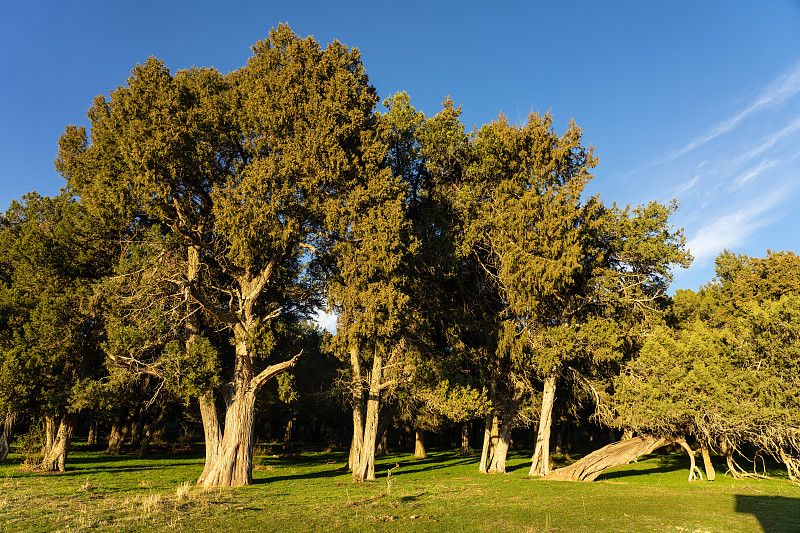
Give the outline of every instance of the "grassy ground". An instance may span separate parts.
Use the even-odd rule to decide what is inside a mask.
[[[315,453],[289,459],[265,455],[257,456],[254,472],[255,484],[244,488],[203,491],[191,485],[203,469],[201,455],[160,456],[142,461],[130,456],[109,457],[101,453],[76,450],[70,456],[66,474],[43,474],[19,468],[19,457],[11,456],[12,464],[0,465],[0,532],[89,531],[107,532],[162,531],[232,532],[365,531],[588,532],[741,532],[800,533],[800,487],[783,479],[736,481],[718,474],[716,482],[686,482],[688,458],[680,455],[657,456],[611,471],[594,483],[557,483],[526,478],[529,454],[510,454],[508,475],[479,475],[476,458],[439,451],[420,461],[407,454],[395,454],[379,459],[377,483],[353,484],[344,469],[345,453]],[[387,485],[387,469],[399,464],[391,477],[391,491]]]

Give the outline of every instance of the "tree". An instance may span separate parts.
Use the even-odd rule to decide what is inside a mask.
[[[295,364],[297,356],[270,364],[270,352],[258,353],[253,344],[284,313],[308,313],[317,302],[315,291],[316,264],[327,260],[331,229],[338,230],[342,200],[373,170],[382,154],[375,151],[374,118],[375,93],[364,72],[358,52],[335,42],[323,50],[312,38],[300,39],[284,24],[254,46],[248,65],[224,77],[212,69],[193,69],[172,75],[160,61],[151,59],[135,68],[127,85],[112,92],[109,100],[99,96],[90,110],[91,143],[82,129],[70,127],[60,141],[59,167],[83,200],[108,216],[148,218],[183,246],[179,256],[184,266],[174,282],[176,291],[184,294],[187,317],[203,315],[232,334],[235,349],[231,362],[222,369],[219,387],[200,396],[207,445],[206,468],[199,481],[207,487],[251,484],[253,418],[256,393],[265,382]],[[184,350],[190,353],[201,332],[192,317],[186,323]],[[212,392],[220,393],[225,403],[224,430],[220,427]],[[303,269],[303,256],[312,262]]]
[[[98,348],[102,335],[103,314],[92,287],[108,270],[111,255],[102,245],[104,227],[85,212],[69,193],[54,198],[42,197],[34,193],[26,194],[21,203],[15,201],[6,214],[0,245],[1,263],[7,266],[6,277],[7,284],[2,291],[2,304],[8,328],[0,345],[0,413],[22,413],[44,418],[47,438],[41,468],[48,470],[64,471],[75,424],[75,396],[84,380],[102,371],[102,355]]]
[[[709,451],[717,446],[725,454],[730,473],[737,477],[746,474],[735,462],[733,455],[746,442],[786,463],[790,476],[796,477],[798,444],[797,395],[798,335],[800,328],[798,320],[800,279],[797,274],[800,260],[792,253],[770,253],[763,260],[724,252],[717,260],[717,278],[698,292],[678,291],[669,315],[670,328],[660,327],[646,340],[638,357],[630,362],[616,384],[615,402],[619,424],[641,431],[685,441],[690,436],[699,444],[709,477],[714,473],[708,466]]]

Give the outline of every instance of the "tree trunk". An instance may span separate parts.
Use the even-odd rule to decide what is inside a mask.
[[[364,428],[363,445],[357,467],[353,472],[353,481],[375,480],[375,449],[379,419],[380,401],[380,387],[382,376],[382,356],[376,351],[373,360],[373,366],[370,381],[370,387]]]
[[[415,434],[415,447],[414,458],[426,458],[427,456],[426,450],[424,442],[424,431],[421,429],[416,429]]]
[[[701,452],[704,463],[705,470],[708,481],[715,481],[715,471],[710,456],[709,447],[705,442],[701,442]]]
[[[130,440],[130,444],[135,447],[139,446],[146,420],[146,410],[139,408],[138,412],[135,416],[136,422],[131,424]]]
[[[506,465],[507,453],[511,443],[512,432],[516,424],[519,405],[515,400],[507,404],[499,430],[498,436],[489,470],[489,473],[506,473]]]
[[[593,481],[606,469],[627,464],[640,456],[650,454],[655,450],[670,443],[670,441],[651,434],[644,434],[625,440],[610,444],[588,455],[569,466],[554,470],[542,479],[560,481]]]
[[[68,455],[74,431],[75,419],[75,414],[66,414],[61,419],[56,436],[50,449],[44,458],[40,466],[41,470],[64,472],[66,460]]]
[[[162,410],[154,421],[146,426],[139,446],[138,457],[140,459],[145,457],[148,451],[149,445],[153,436],[163,423],[166,411]]]
[[[786,467],[789,480],[793,482],[797,482],[800,478],[800,459],[793,457],[785,452],[783,448],[779,448],[779,453],[781,460],[785,465]]]
[[[236,486],[252,485],[253,428],[255,409],[255,391],[241,387],[227,403],[224,429],[218,455],[202,482],[203,487]]]
[[[508,424],[504,424],[499,433],[497,441],[493,452],[491,464],[488,470],[489,473],[505,473],[507,453],[509,448],[511,430]]]
[[[698,480],[698,479],[702,480],[702,475],[699,469],[696,465],[695,456],[695,452],[688,444],[685,439],[682,437],[674,441],[678,444],[685,449],[690,459],[690,471],[688,477],[689,482]]]
[[[204,469],[196,484],[203,485],[212,468],[216,463],[221,451],[222,434],[213,392],[209,392],[199,397],[199,403],[204,432],[205,442],[205,460]]]
[[[12,414],[6,414],[0,426],[0,463],[5,463],[7,457],[10,452],[10,445],[12,429],[15,416]]]
[[[357,347],[350,350],[352,373],[353,371],[352,386],[353,432],[348,463],[348,469],[352,472],[356,472],[363,448],[364,426],[364,401],[363,397],[364,393],[359,358],[359,353]]]
[[[559,375],[557,370],[554,368],[544,381],[543,396],[537,435],[537,439],[531,467],[529,471],[529,476],[544,476],[550,473],[550,458],[549,454],[552,418],[552,413],[556,395],[557,382]]]
[[[461,442],[460,455],[469,455],[471,452],[469,437],[469,423],[464,421],[461,425]]]
[[[106,454],[117,455],[121,453],[122,446],[127,436],[127,431],[129,427],[128,420],[128,413],[125,409],[112,424],[108,439],[108,445],[106,450]]]
[[[48,455],[55,444],[57,433],[59,427],[55,417],[49,416],[45,416],[44,421],[44,426],[45,440],[42,447],[41,453],[44,457]]]
[[[378,441],[376,448],[376,456],[383,456],[388,455],[389,451],[388,450],[388,445],[387,432],[383,432]]]
[[[94,417],[90,424],[88,437],[87,441],[87,445],[92,446],[92,447],[97,445],[98,422]]]
[[[488,473],[488,466],[491,462],[497,441],[499,426],[499,417],[493,413],[488,415],[485,420],[485,427],[481,458],[479,468],[479,472],[484,473]]]

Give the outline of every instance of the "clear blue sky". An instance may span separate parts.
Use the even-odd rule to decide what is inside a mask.
[[[250,46],[283,21],[301,36],[312,35],[324,45],[334,39],[360,49],[370,78],[382,97],[406,90],[417,108],[433,115],[448,94],[461,106],[468,129],[495,119],[500,111],[514,121],[523,122],[530,111],[552,112],[560,133],[572,117],[585,131],[585,143],[593,145],[600,160],[589,192],[599,193],[606,203],[633,204],[677,198],[681,205],[673,224],[684,228],[695,262],[690,270],[676,273],[674,288],[696,288],[713,278],[713,258],[723,249],[763,257],[767,249],[800,251],[800,0],[631,2],[627,1],[475,2],[466,1],[214,2],[202,0],[80,1],[0,0],[0,211],[29,190],[54,196],[65,183],[53,170],[58,138],[67,124],[87,124],[85,113],[93,97],[124,83],[134,65],[152,55],[164,60],[173,71],[192,66],[212,66],[225,73],[246,64]]]

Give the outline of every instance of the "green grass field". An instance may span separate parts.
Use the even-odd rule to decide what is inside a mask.
[[[44,474],[19,468],[20,457],[12,455],[10,464],[0,465],[0,532],[89,531],[105,532],[170,531],[231,532],[363,531],[596,532],[743,532],[800,533],[800,488],[775,471],[775,480],[736,480],[718,474],[715,482],[687,482],[688,460],[683,454],[656,456],[610,471],[594,483],[562,483],[527,479],[528,453],[511,454],[507,475],[479,475],[476,457],[463,457],[450,452],[435,452],[420,461],[407,454],[393,454],[379,459],[377,483],[353,484],[344,469],[345,453],[309,453],[293,460],[258,454],[254,471],[255,484],[244,488],[204,491],[192,486],[204,466],[201,455],[157,456],[143,461],[130,456],[112,457],[79,449],[71,453],[66,474]],[[391,491],[387,491],[387,468],[400,464],[391,477]]]

